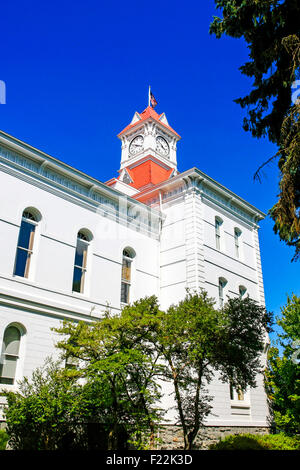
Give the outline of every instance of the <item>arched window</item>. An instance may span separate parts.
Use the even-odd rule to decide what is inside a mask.
[[[221,227],[223,222],[221,218],[219,217],[215,217],[215,230],[216,248],[217,250],[221,250]]]
[[[40,218],[37,213],[30,209],[25,209],[22,215],[22,219],[19,234],[17,249],[14,272],[14,275],[22,277],[28,278],[33,251],[34,239],[35,235],[36,227]]]
[[[92,238],[91,234],[86,231],[80,230],[77,235],[77,243],[76,248],[74,265],[73,282],[72,291],[82,293],[84,292],[84,288],[87,269],[87,259],[88,247],[90,242]]]
[[[220,308],[222,308],[224,304],[224,289],[227,283],[227,280],[223,278],[219,278],[218,288],[219,290],[219,304]]]
[[[4,384],[13,385],[15,380],[16,369],[17,363],[19,356],[20,340],[21,336],[20,330],[15,326],[9,326],[5,331],[3,339],[2,351],[0,363],[0,383]]]
[[[240,239],[241,233],[242,233],[240,229],[236,228],[234,230],[235,251],[235,256],[238,258],[240,258]]]
[[[241,285],[239,287],[239,298],[242,299],[245,297],[247,291],[246,287],[245,287]]]
[[[130,300],[130,292],[132,276],[132,263],[134,256],[135,258],[135,252],[131,249],[126,247],[123,251],[122,264],[121,287],[121,303],[128,304],[129,304]]]

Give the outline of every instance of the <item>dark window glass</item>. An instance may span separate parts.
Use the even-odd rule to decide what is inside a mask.
[[[124,303],[128,304],[129,302],[129,297],[130,285],[126,283],[122,282],[121,285],[121,302]]]
[[[29,255],[27,250],[25,250],[18,248],[17,251],[17,255],[16,259],[15,270],[14,274],[21,277],[25,277],[26,266],[28,265],[29,261]]]
[[[35,225],[29,222],[23,220],[21,224],[18,242],[18,246],[27,249],[29,248],[31,238],[33,237],[33,233],[35,230]]]
[[[86,263],[87,247],[87,243],[83,242],[82,241],[78,239],[77,244],[75,258],[75,266],[86,267]]]
[[[20,228],[16,257],[14,275],[24,277],[28,277],[29,271],[30,262],[30,258],[32,253],[34,237],[35,229],[35,224],[22,220]]]
[[[82,293],[84,289],[84,281],[86,269],[87,261],[87,257],[88,243],[85,236],[79,232],[78,234],[74,265],[73,284],[72,291]]]
[[[81,269],[77,267],[74,267],[73,284],[73,291],[78,292],[82,292],[83,283],[84,279],[84,271]]]

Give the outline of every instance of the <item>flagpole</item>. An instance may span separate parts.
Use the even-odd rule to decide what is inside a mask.
[[[148,98],[148,108],[150,105],[150,86],[149,84]]]

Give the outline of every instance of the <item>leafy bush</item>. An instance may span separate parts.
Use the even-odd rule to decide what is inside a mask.
[[[290,437],[283,434],[268,435],[239,434],[241,435],[232,435],[228,436],[221,440],[217,443],[210,446],[210,450],[300,450],[300,436]]]
[[[9,437],[7,433],[3,430],[0,429],[0,450],[4,450],[6,449],[6,445],[8,441]]]

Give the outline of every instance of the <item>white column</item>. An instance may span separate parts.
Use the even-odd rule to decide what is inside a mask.
[[[199,291],[200,288],[205,288],[204,248],[203,245],[203,226],[202,207],[201,192],[198,186],[200,182],[199,179],[194,179],[187,182],[187,188],[185,196],[185,232],[186,254],[186,285],[188,289]]]

